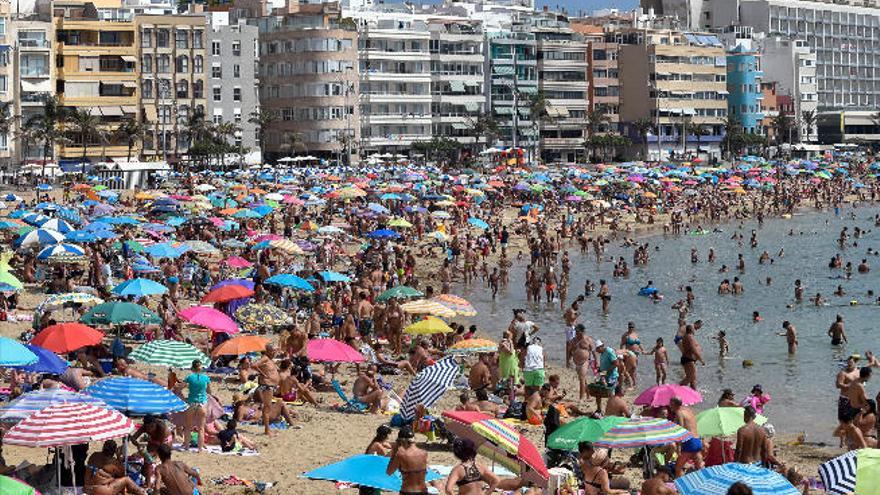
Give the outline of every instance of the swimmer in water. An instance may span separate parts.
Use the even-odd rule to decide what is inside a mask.
[[[752,314],[752,317],[753,323],[757,323],[761,321],[762,321],[762,319],[758,311],[754,311]]]
[[[729,354],[729,344],[726,338],[726,332],[722,330],[717,333],[715,338],[718,342],[719,346],[719,356],[723,358]]]

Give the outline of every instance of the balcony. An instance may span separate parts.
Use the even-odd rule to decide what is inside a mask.
[[[19,100],[22,106],[42,106],[50,95],[50,93],[46,92],[37,92],[23,91],[20,95]]]
[[[20,38],[18,41],[18,46],[22,51],[39,50],[49,50],[51,47],[51,41],[44,39],[38,39]]]
[[[49,68],[47,67],[20,67],[20,76],[23,78],[50,78]]]

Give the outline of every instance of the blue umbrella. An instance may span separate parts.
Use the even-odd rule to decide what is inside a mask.
[[[468,223],[476,227],[484,230],[488,228],[489,227],[488,223],[483,220],[473,217],[468,218]]]
[[[53,189],[51,185],[47,184],[43,183],[45,184],[40,184],[36,186],[36,190],[43,192],[46,192],[54,190]]]
[[[38,226],[50,220],[50,217],[39,213],[31,212],[22,216],[21,220],[29,225]]]
[[[100,217],[95,221],[106,223],[113,225],[138,225],[142,222],[132,217],[126,216],[112,217],[114,216],[106,216],[104,217]]]
[[[308,291],[314,291],[314,287],[304,279],[295,275],[289,274],[279,274],[268,278],[265,282],[266,284],[277,285],[285,287]]]
[[[85,230],[77,230],[66,233],[64,241],[81,242],[87,243],[94,242],[98,239],[94,232],[90,232]]]
[[[60,243],[42,249],[37,256],[37,260],[47,260],[54,256],[84,256],[85,252],[83,248],[74,244]]]
[[[64,240],[64,236],[60,233],[55,231],[43,229],[36,229],[17,238],[13,244],[17,248],[24,247],[43,246],[56,244]]]
[[[177,258],[181,256],[182,252],[167,243],[160,243],[145,248],[145,252],[150,256],[154,258]]]
[[[66,371],[68,367],[68,363],[62,359],[56,354],[49,350],[39,346],[28,344],[24,346],[37,356],[37,362],[28,365],[12,366],[28,373],[44,373],[60,375]]]
[[[5,337],[0,337],[0,366],[15,366],[32,364],[37,361],[37,356],[22,344],[12,339]]]
[[[107,407],[105,403],[99,399],[91,396],[58,388],[44,389],[27,393],[18,397],[0,410],[0,421],[7,422],[18,422],[37,412],[55,404],[66,403],[82,403],[100,407]]]
[[[400,234],[392,230],[388,229],[379,229],[381,230],[376,230],[367,234],[366,233],[366,237],[374,239],[392,239],[400,237]]]
[[[381,205],[377,203],[370,203],[367,208],[370,210],[380,214],[386,214],[390,213],[390,210],[382,205]]]
[[[163,414],[186,410],[187,404],[169,390],[153,382],[131,377],[111,377],[97,381],[83,391],[88,394],[103,401],[113,409],[132,414]]]
[[[136,278],[125,281],[112,289],[112,293],[122,296],[133,296],[137,298],[149,295],[155,295],[167,293],[168,289],[162,284],[149,279],[141,278]]]
[[[40,227],[46,229],[54,230],[63,234],[67,233],[74,230],[67,222],[61,219],[57,218],[53,218],[46,221],[40,224]]]
[[[84,230],[92,232],[100,230],[111,231],[116,227],[112,224],[102,221],[95,221],[83,226],[81,230]]]
[[[684,495],[725,494],[731,485],[739,480],[751,487],[754,495],[796,495],[800,493],[791,483],[778,473],[767,469],[751,465],[735,463],[722,464],[690,473],[675,480],[675,484],[679,492]]]
[[[337,272],[329,271],[323,271],[318,273],[325,282],[351,282],[351,278],[343,274]]]
[[[363,454],[359,454],[335,463],[327,465],[305,473],[303,477],[316,480],[339,481],[337,482],[353,483],[363,486],[393,492],[399,492],[402,485],[402,479],[399,471],[390,476],[386,475],[386,471],[390,458],[383,456]],[[426,474],[426,482],[442,478],[437,472],[429,469]]]

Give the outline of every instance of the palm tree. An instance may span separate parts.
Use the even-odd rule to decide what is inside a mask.
[[[489,146],[496,141],[500,131],[498,123],[490,113],[481,113],[475,117],[470,116],[466,117],[468,126],[471,134],[475,139],[475,145],[478,144],[481,137],[485,137],[485,145]]]
[[[11,102],[0,102],[0,135],[9,136],[10,132],[14,129],[17,118],[13,113],[14,108]],[[7,160],[6,169],[10,169],[11,158]],[[8,146],[8,139],[7,141],[7,148]]]
[[[45,170],[48,158],[57,143],[67,141],[61,129],[62,121],[62,117],[56,96],[48,96],[44,98],[43,109],[43,113],[32,117],[27,122],[26,126],[30,128],[30,135],[34,142],[41,142],[43,146],[42,153],[42,166],[41,175],[45,177]]]
[[[190,148],[188,154],[191,161],[193,160],[193,155],[198,154],[202,155],[206,160],[208,155],[205,151],[210,148],[210,143],[208,143],[210,137],[213,124],[206,120],[204,112],[200,107],[196,107],[188,116],[184,125],[183,133],[187,137],[190,144]]]
[[[225,121],[216,125],[212,128],[213,139],[216,143],[216,150],[219,156],[221,167],[225,167],[225,155],[234,147],[229,143],[229,139],[234,137],[240,130],[239,126],[233,122],[229,121]]]
[[[729,114],[728,115],[723,122],[723,126],[725,131],[725,140],[728,156],[731,152],[732,144],[737,141],[739,136],[743,133],[741,123],[737,117]]]
[[[132,118],[125,120],[113,133],[115,140],[124,141],[127,145],[127,161],[130,161],[132,152],[134,145],[137,141],[142,141],[145,130],[145,128],[143,124]]]
[[[801,120],[803,124],[805,132],[805,141],[809,141],[812,134],[813,129],[816,125],[817,121],[817,116],[815,110],[804,110],[801,114]]]
[[[89,110],[81,109],[75,109],[68,113],[64,120],[65,124],[70,125],[74,133],[78,134],[83,149],[82,153],[81,172],[85,177],[86,169],[87,153],[90,139],[95,135],[97,127],[100,123],[100,119],[96,116],[92,115]]]
[[[784,113],[779,113],[772,121],[772,126],[776,135],[777,144],[790,142],[791,134],[793,127],[793,122],[790,116]]]
[[[647,149],[648,145],[647,136],[655,127],[653,122],[647,118],[642,118],[632,123],[633,130],[638,134],[644,144],[644,148],[642,149],[643,159],[647,160]]]
[[[262,148],[265,146],[263,141],[267,131],[273,123],[277,121],[279,117],[277,112],[270,110],[261,108],[251,113],[248,122],[256,126],[257,130],[257,134],[256,138]]]
[[[686,124],[686,130],[688,135],[693,135],[696,137],[697,145],[697,154],[699,153],[699,149],[701,145],[701,137],[709,135],[710,131],[704,126],[700,124],[696,124],[689,120]]]
[[[534,128],[537,135],[537,144],[536,155],[541,158],[541,148],[540,129],[545,125],[554,121],[554,117],[549,114],[549,103],[543,91],[539,91],[531,97],[528,102],[529,114],[533,122]]]
[[[281,148],[289,150],[292,154],[298,151],[308,152],[308,148],[301,133],[290,131],[284,134]]]

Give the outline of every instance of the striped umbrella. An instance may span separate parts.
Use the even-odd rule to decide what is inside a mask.
[[[85,253],[84,249],[78,245],[66,243],[60,243],[42,249],[37,256],[37,259],[43,261],[61,257],[83,257]]]
[[[110,407],[124,413],[135,414],[163,414],[182,411],[187,408],[187,404],[169,390],[153,382],[131,377],[110,377],[98,381],[84,390],[85,393],[102,400]]]
[[[201,351],[190,344],[183,342],[172,340],[154,340],[143,345],[133,351],[129,356],[132,360],[142,362],[147,364],[180,368],[189,368],[194,360],[199,360],[206,366],[210,364],[210,358]]]
[[[460,355],[476,353],[486,353],[497,352],[498,346],[495,342],[487,339],[467,339],[459,342],[450,347],[447,351],[447,354],[454,355]]]
[[[405,303],[400,307],[404,312],[410,314],[424,314],[448,318],[452,318],[456,316],[456,312],[435,301],[423,299],[419,299]]]
[[[4,436],[4,444],[37,447],[53,447],[103,441],[128,435],[132,432],[133,425],[131,420],[117,411],[88,404],[74,404],[66,403],[53,405],[31,415],[9,430]]]
[[[636,448],[682,442],[694,438],[689,431],[676,424],[664,419],[645,417],[635,417],[621,423],[607,431],[605,435],[595,442],[596,447],[617,449],[624,448]]]
[[[0,422],[18,422],[41,410],[56,404],[89,404],[105,408],[105,403],[99,399],[91,396],[58,388],[59,389],[46,389],[38,390],[21,395],[0,410]]]
[[[743,482],[751,488],[754,495],[797,495],[801,493],[790,482],[777,472],[753,465],[736,463],[728,463],[721,465],[709,467],[683,476],[675,480],[676,487],[681,495],[690,495],[725,494],[731,485],[737,482]]]
[[[460,368],[454,357],[448,356],[438,361],[434,364],[424,369],[412,380],[404,394],[400,410],[401,417],[406,420],[414,418],[416,406],[420,404],[426,407],[431,407],[438,401],[459,375]]]
[[[858,456],[859,450],[853,450],[819,465],[819,474],[828,494],[845,495],[856,492]]]
[[[453,311],[459,316],[474,316],[478,313],[471,303],[459,296],[448,294],[441,294],[430,299],[437,302]]]
[[[42,229],[36,229],[17,238],[13,244],[14,247],[19,248],[27,248],[31,247],[53,245],[62,242],[64,239],[64,235],[54,230]]]
[[[54,230],[60,233],[65,234],[74,230],[71,225],[62,219],[58,218],[53,218],[39,224],[41,228]]]
[[[472,425],[472,429],[478,434],[520,460],[539,474],[545,480],[549,479],[549,473],[541,455],[533,443],[526,438],[512,425],[506,421],[495,419],[489,419],[476,422]]]
[[[66,293],[51,295],[37,306],[37,311],[43,311],[49,309],[54,309],[62,307],[67,304],[94,305],[105,302],[100,298],[92,294],[81,292]]]
[[[306,253],[301,247],[292,241],[287,239],[279,239],[275,240],[269,241],[269,246],[276,249],[283,251],[288,254],[302,255]]]

